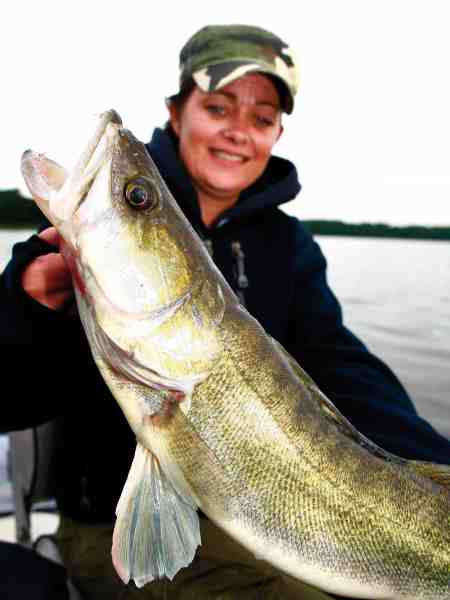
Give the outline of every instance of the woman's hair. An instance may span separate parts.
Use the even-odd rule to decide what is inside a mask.
[[[178,93],[166,98],[166,106],[174,105],[177,111],[182,110],[184,104],[188,98],[195,87],[196,84],[191,77],[183,86]]]
[[[183,108],[185,103],[189,97],[191,93],[195,87],[195,81],[191,78],[185,83],[180,91],[176,94],[166,98],[166,103],[167,107],[171,106],[171,105],[175,107],[177,113],[180,114]],[[177,136],[171,124],[169,119],[165,124],[164,128],[167,132],[171,134],[174,139],[177,139]]]

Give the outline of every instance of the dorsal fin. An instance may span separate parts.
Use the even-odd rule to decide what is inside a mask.
[[[428,478],[442,486],[450,489],[450,466],[438,464],[430,462],[418,461],[408,461],[408,464],[419,474]]]
[[[271,338],[277,348],[287,361],[294,372],[311,393],[313,398],[316,402],[323,416],[337,428],[343,435],[352,440],[375,456],[387,462],[405,465],[408,461],[386,451],[359,432],[340,412],[320,389],[314,381],[300,366],[297,362],[277,341]]]
[[[272,338],[275,345],[288,362],[290,366],[296,374],[312,393],[326,418],[332,421],[339,430],[346,436],[365,448],[374,455],[387,461],[410,466],[415,472],[450,490],[450,466],[422,461],[405,460],[384,450],[368,439],[359,432],[338,410],[333,404],[320,390],[312,379],[300,366],[297,362],[277,341]]]
[[[323,415],[329,420],[333,422],[336,427],[343,433],[355,441],[360,442],[363,437],[349,421],[343,416],[329,399],[322,393],[317,385],[314,381],[302,368],[297,362],[273,337],[272,340],[277,348],[287,361],[289,365],[296,375],[312,394],[318,405]]]

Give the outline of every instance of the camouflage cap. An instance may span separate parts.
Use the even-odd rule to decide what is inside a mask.
[[[274,34],[259,27],[243,25],[215,25],[202,28],[189,39],[180,52],[180,92],[192,79],[203,92],[214,92],[247,73],[257,71],[273,76],[282,86],[277,86],[280,92],[282,109],[289,114],[293,111],[294,99],[298,86],[298,72],[296,62],[291,48]]]

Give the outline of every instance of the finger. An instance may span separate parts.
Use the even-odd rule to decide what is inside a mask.
[[[38,257],[28,265],[22,276],[22,286],[25,292],[40,303],[54,309],[59,309],[72,296],[73,292],[70,273],[66,264],[62,256],[56,253],[51,253],[46,255]]]
[[[54,292],[51,294],[41,296],[40,303],[53,310],[63,310],[74,297],[73,291],[71,290],[69,291]]]
[[[60,239],[59,233],[58,232],[55,227],[51,226],[44,230],[39,233],[38,236],[42,239],[48,243],[56,246],[59,247]]]
[[[41,286],[49,291],[72,287],[71,282],[71,274],[66,262],[60,253],[51,253],[36,258],[29,266],[30,274],[34,276]]]

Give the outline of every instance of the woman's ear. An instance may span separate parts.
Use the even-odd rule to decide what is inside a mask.
[[[174,102],[173,101],[168,104],[169,116],[169,121],[173,130],[177,136],[179,136],[179,132],[180,126],[179,120],[178,109]]]
[[[283,126],[280,122],[280,130],[278,134],[276,142],[277,141],[281,138],[281,137],[284,130]]]

